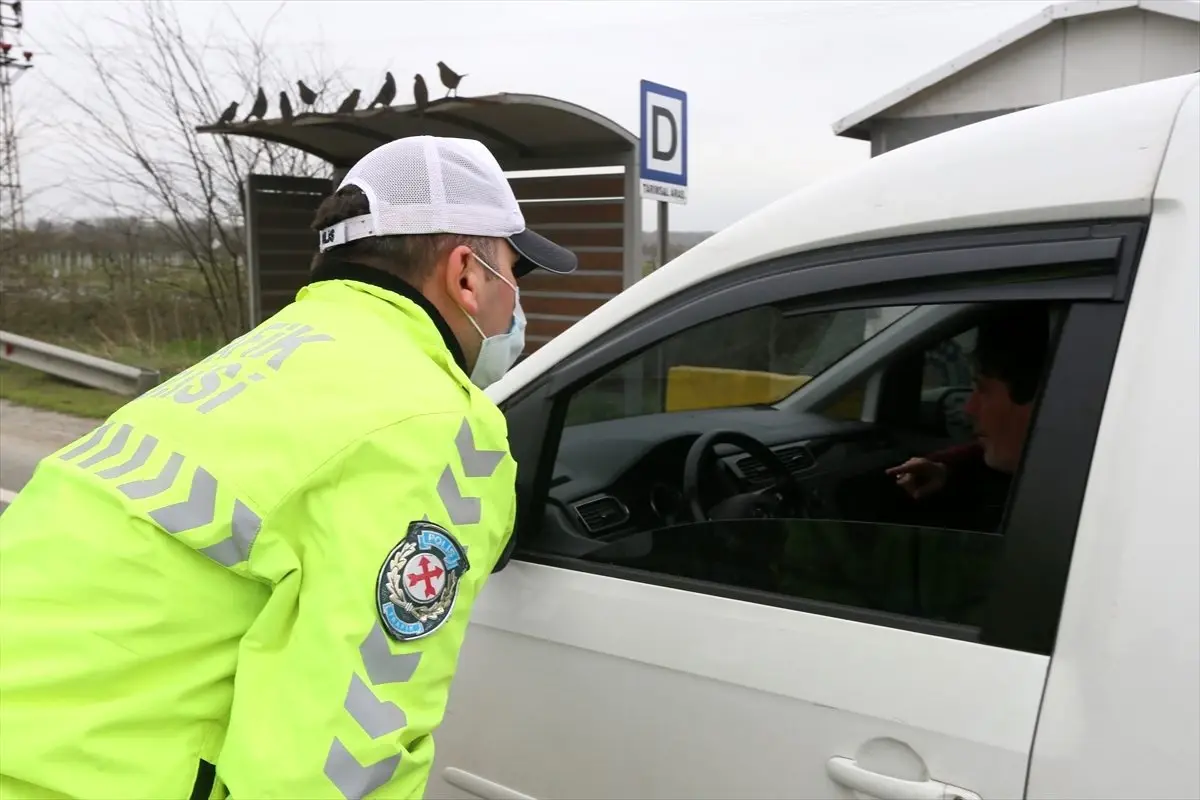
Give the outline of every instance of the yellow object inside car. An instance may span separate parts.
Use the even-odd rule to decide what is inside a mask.
[[[666,412],[732,407],[775,403],[812,379],[810,375],[793,375],[759,371],[689,366],[675,366],[668,369],[665,403]],[[862,404],[862,391],[851,391],[827,412],[830,416],[846,419],[860,419]]]

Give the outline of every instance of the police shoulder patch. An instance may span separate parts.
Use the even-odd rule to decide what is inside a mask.
[[[411,641],[427,636],[443,625],[450,617],[454,607],[461,577],[470,568],[465,550],[447,530],[427,520],[411,522],[404,538],[390,551],[381,568],[377,580],[377,608],[384,628],[396,641]]]

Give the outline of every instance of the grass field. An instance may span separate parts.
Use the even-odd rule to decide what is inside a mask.
[[[6,361],[0,361],[0,398],[25,406],[97,419],[104,419],[132,398],[82,386]],[[121,363],[160,370],[161,380],[166,380],[202,358],[216,348],[215,344],[195,341],[171,342],[152,352],[130,346],[99,347],[89,346],[85,351]],[[75,349],[85,350],[76,342],[59,341],[54,343]]]
[[[97,419],[104,419],[130,399],[99,390],[79,386],[28,368],[5,361],[0,361],[0,398],[25,406]]]

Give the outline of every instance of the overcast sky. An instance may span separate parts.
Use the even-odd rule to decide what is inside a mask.
[[[644,78],[687,91],[689,104],[689,203],[672,208],[671,227],[677,230],[717,229],[795,189],[868,159],[868,144],[833,136],[831,123],[1039,11],[1045,0],[833,2],[687,2],[548,0],[469,2],[429,2],[294,0],[286,2],[191,0],[179,3],[184,20],[198,32],[237,28],[233,15],[249,30],[260,30],[274,14],[269,37],[273,49],[299,63],[316,54],[322,63],[341,66],[369,101],[388,69],[396,74],[401,91],[397,103],[408,103],[412,74],[422,71],[439,97],[436,62],[442,59],[467,77],[460,88],[465,96],[505,91],[547,95],[587,106],[637,133],[639,81]],[[24,44],[37,52],[34,69],[17,84],[14,97],[23,115],[35,114],[44,125],[35,142],[23,142],[22,176],[27,190],[43,189],[27,206],[27,220],[80,212],[84,208],[72,192],[70,174],[80,142],[55,135],[53,121],[63,111],[49,100],[48,82],[67,87],[87,84],[64,36],[75,25],[84,25],[94,41],[108,47],[138,47],[105,19],[129,11],[122,2],[28,0]],[[221,90],[248,107],[251,93],[231,84]],[[654,227],[652,204],[646,203],[647,228]]]

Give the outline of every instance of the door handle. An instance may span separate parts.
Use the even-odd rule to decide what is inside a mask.
[[[934,780],[910,781],[885,775],[860,767],[853,759],[842,757],[831,757],[826,764],[827,773],[834,782],[848,789],[879,800],[981,800],[980,796],[968,790]]]
[[[535,798],[471,773],[455,768],[449,767],[443,770],[443,777],[445,782],[466,793],[483,800],[535,800]]]

